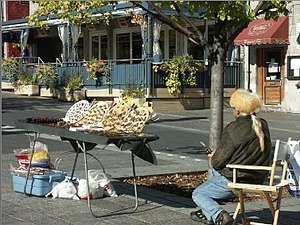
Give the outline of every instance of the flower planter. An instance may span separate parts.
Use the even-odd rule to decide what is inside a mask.
[[[74,101],[73,91],[70,90],[70,89],[64,88],[66,89],[58,89],[57,92],[57,96],[58,100],[63,101]]]
[[[132,102],[139,106],[141,106],[146,102],[146,98],[134,98],[133,97]]]
[[[58,89],[57,92],[57,96],[58,100],[63,101],[75,101],[84,100],[86,96],[86,90],[73,90],[66,88],[62,89]]]
[[[58,93],[57,89],[50,88],[46,89],[45,87],[41,87],[40,90],[40,96],[45,97],[51,97],[56,98],[57,96],[57,91]]]
[[[77,101],[84,100],[86,96],[86,90],[74,90],[73,93],[73,97],[75,101]]]
[[[17,87],[16,87],[14,91],[15,94],[21,95],[34,96],[38,96],[40,92],[39,91],[39,85],[21,85]]]
[[[136,104],[137,106],[141,106],[146,102],[146,98],[130,98],[129,101]],[[121,98],[114,98],[114,102],[125,102],[129,100],[125,100]]]

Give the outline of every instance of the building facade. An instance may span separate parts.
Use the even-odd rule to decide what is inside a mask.
[[[28,1],[2,1],[2,9],[3,21],[6,21],[20,19],[27,17],[29,14],[29,8],[30,2]],[[10,33],[9,36],[12,36],[7,38],[4,34],[4,39],[14,39],[16,43],[12,43],[4,42],[3,49],[3,53],[4,57],[11,56],[20,56],[21,52],[20,51],[20,47],[17,45],[20,43],[20,39],[18,34],[16,33]]]
[[[241,57],[244,63],[244,72],[242,78],[244,80],[245,88],[250,89],[260,95],[263,101],[264,105],[268,108],[280,111],[287,112],[300,113],[300,91],[299,87],[300,75],[300,27],[300,4],[296,2],[291,2],[289,6],[290,15],[286,16],[282,16],[276,21],[273,20],[267,21],[261,18],[254,21],[236,38],[234,42],[240,49]]]
[[[63,74],[74,66],[86,77],[88,76],[84,68],[85,64],[94,58],[110,61],[113,65],[112,85],[108,86],[104,82],[100,82],[101,85],[96,85],[96,81],[87,80],[86,84],[88,88],[87,96],[91,97],[98,96],[117,96],[124,87],[129,84],[137,85],[141,84],[148,88],[147,97],[172,98],[164,85],[164,79],[151,71],[151,65],[171,58],[176,55],[189,54],[193,55],[194,59],[205,61],[205,51],[192,43],[185,36],[162,24],[152,19],[138,9],[127,3],[121,4],[115,9],[118,13],[114,17],[109,26],[102,24],[95,25],[87,24],[77,27],[58,19],[54,15],[43,18],[49,25],[50,29],[46,31],[28,25],[25,18],[4,25],[3,35],[18,33],[20,37],[27,35],[25,46],[23,50],[24,56],[31,58],[38,57],[42,63],[55,63]],[[260,95],[266,108],[289,112],[300,113],[300,104],[297,104],[300,93],[298,86],[300,79],[299,71],[300,45],[299,31],[300,33],[299,17],[300,5],[296,3],[289,3],[290,15],[286,17],[281,16],[278,21],[258,19],[252,22],[234,41],[235,47],[229,52],[225,75],[225,96],[229,96],[233,89],[240,87],[252,90]],[[198,75],[199,84],[194,90],[191,98],[203,98],[209,95],[209,71]],[[133,23],[127,9],[136,10],[150,26],[146,28],[137,23]],[[214,31],[213,21],[207,23],[199,18],[196,22],[200,29],[204,30],[209,38]],[[36,4],[30,4],[29,10],[31,14],[36,8]],[[20,38],[15,43],[21,42]],[[237,58],[241,61],[234,62]],[[202,104],[200,100],[196,104]]]

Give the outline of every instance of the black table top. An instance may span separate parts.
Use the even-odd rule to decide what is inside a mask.
[[[105,144],[113,143],[122,150],[131,150],[134,154],[143,159],[154,164],[157,164],[155,155],[149,146],[145,146],[149,142],[154,141],[159,139],[158,135],[146,134],[142,134],[138,135],[132,134],[128,134],[112,136],[99,135],[97,132],[71,131],[67,128],[51,126],[49,124],[41,123],[31,123],[24,120],[17,120],[15,125],[19,128],[29,131],[39,133],[43,133],[58,136],[62,138],[62,140],[67,140],[71,142],[72,140],[81,141],[86,143],[101,144]]]

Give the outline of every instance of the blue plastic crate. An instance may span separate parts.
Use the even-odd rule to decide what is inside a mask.
[[[45,175],[34,175],[29,177],[27,182],[26,189],[26,194],[28,194],[38,196],[44,196],[52,190],[53,186],[54,183],[59,182],[59,183],[65,179],[66,173],[62,171],[57,171],[56,169],[53,174]],[[20,192],[24,193],[24,188],[26,179],[26,175],[22,174],[15,173],[11,173],[13,178],[13,187],[15,192]]]

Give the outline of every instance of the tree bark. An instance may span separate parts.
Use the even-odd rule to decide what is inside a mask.
[[[220,46],[218,49],[218,53],[216,56],[217,60],[214,60],[211,70],[211,82],[210,105],[210,130],[209,145],[211,149],[216,150],[220,145],[220,139],[223,128],[223,97],[224,89],[223,91],[224,83],[224,77],[223,73],[224,63],[224,56],[225,52]]]

